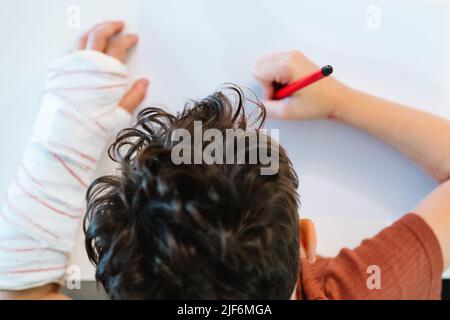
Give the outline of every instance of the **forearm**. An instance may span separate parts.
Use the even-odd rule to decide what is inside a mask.
[[[60,281],[64,275],[76,232],[84,212],[84,198],[86,190],[92,179],[98,162],[112,133],[129,122],[131,116],[117,105],[127,86],[126,68],[118,61],[97,52],[87,51],[80,51],[61,60],[51,69],[39,116],[24,155],[17,175],[8,191],[0,219],[0,290],[22,290]]]
[[[334,115],[337,120],[365,131],[394,146],[422,167],[434,178],[440,183],[450,178],[450,121],[432,114],[398,104],[381,99],[357,91],[347,90],[345,94],[345,98],[336,110]]]

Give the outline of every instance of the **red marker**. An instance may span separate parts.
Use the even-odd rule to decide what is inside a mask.
[[[333,70],[332,66],[328,65],[320,70],[300,79],[289,84],[277,90],[275,94],[275,99],[279,100],[288,97],[299,90],[312,84],[332,74]]]

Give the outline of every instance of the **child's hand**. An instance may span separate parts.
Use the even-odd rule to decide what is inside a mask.
[[[85,33],[80,39],[78,43],[78,50],[91,50],[98,51],[115,58],[120,61],[124,62],[128,52],[130,50],[138,43],[138,36],[135,34],[121,34],[122,31],[125,25],[123,21],[113,21],[101,23],[95,26]],[[146,94],[149,82],[147,79],[140,79],[134,83],[132,87],[125,95],[119,104],[124,109],[131,113],[143,100]]]
[[[268,116],[272,118],[300,120],[324,118],[325,117],[332,117],[338,108],[346,98],[347,93],[349,89],[331,77],[321,80],[316,83],[297,92],[287,99],[277,101],[273,99],[274,94],[273,83],[288,84],[321,68],[316,65],[300,52],[294,50],[294,52],[268,54],[260,58],[257,62],[253,70],[253,74],[263,86],[265,93],[265,99],[268,99],[264,103],[267,109]]]

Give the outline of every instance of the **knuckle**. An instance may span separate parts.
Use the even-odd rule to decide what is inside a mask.
[[[287,57],[281,61],[280,66],[281,70],[284,72],[288,72],[292,70],[292,66],[293,60],[288,57]]]
[[[291,51],[284,55],[284,56],[281,61],[281,67],[284,72],[291,73],[295,71],[296,67],[302,60],[304,56],[302,52],[298,51]]]
[[[289,60],[294,63],[297,62],[303,58],[304,56],[302,52],[297,50],[296,50],[289,52]]]

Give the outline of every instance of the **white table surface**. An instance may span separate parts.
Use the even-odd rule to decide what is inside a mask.
[[[256,86],[250,75],[251,66],[257,56],[264,52],[291,49],[303,50],[321,64],[333,64],[338,78],[360,89],[443,115],[449,115],[448,82],[444,77],[445,70],[449,70],[448,25],[444,1],[372,1],[358,0],[334,1],[282,1],[289,5],[279,6],[280,1],[208,1],[204,0],[182,1],[115,1],[99,0],[93,1],[12,0],[2,3],[0,14],[0,36],[2,43],[0,66],[0,102],[2,114],[0,118],[0,142],[3,148],[0,175],[0,192],[4,194],[16,171],[36,114],[43,85],[46,66],[67,51],[80,32],[66,28],[68,6],[75,4],[81,9],[81,28],[85,29],[101,20],[120,18],[128,21],[128,30],[139,30],[142,43],[130,62],[135,75],[148,75],[153,82],[147,104],[158,103],[177,108],[186,98],[207,95],[227,80],[252,87]],[[343,246],[355,246],[364,238],[372,235],[408,211],[436,185],[431,179],[396,151],[364,133],[327,121],[298,123],[300,122],[269,122],[268,127],[280,129],[280,140],[287,149],[300,176],[301,215],[312,218],[317,224],[320,254],[334,255]],[[81,232],[72,261],[82,267],[82,279],[93,279],[93,270],[85,257]],[[381,8],[381,29],[372,31],[366,24],[368,7],[374,4]],[[177,92],[171,91],[169,84],[176,84]]]

